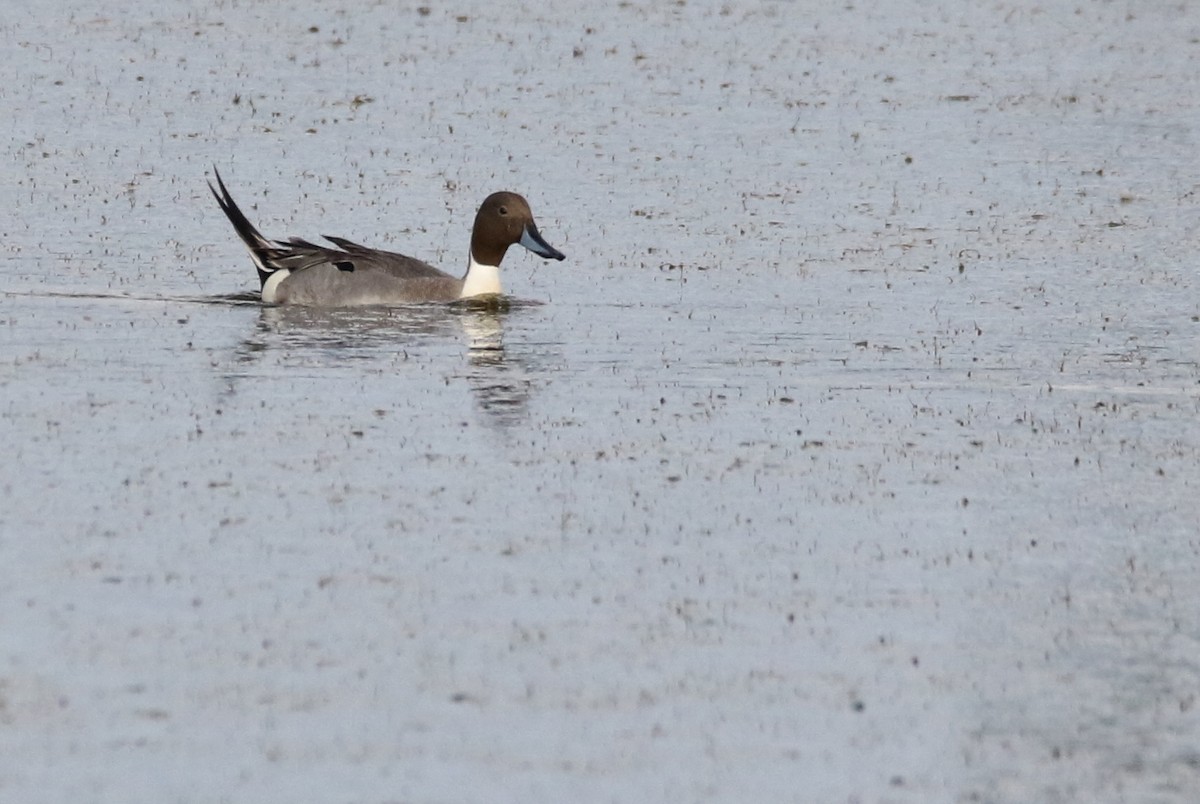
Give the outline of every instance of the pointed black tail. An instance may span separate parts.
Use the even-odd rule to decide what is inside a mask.
[[[217,183],[217,188],[209,182],[210,191],[250,252],[262,284],[266,282],[268,277],[277,269],[271,265],[271,255],[277,248],[260,233],[249,221],[235,203],[223,182],[215,165],[213,170]]]

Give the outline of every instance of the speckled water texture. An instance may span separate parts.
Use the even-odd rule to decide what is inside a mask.
[[[1200,6],[1192,3],[508,3],[409,4],[155,3],[6,5],[0,20],[3,175],[0,254],[0,800],[18,802],[1193,802],[1200,799],[1200,137]],[[543,235],[569,258],[550,265],[515,249],[504,266],[508,305],[331,311],[261,307],[252,264],[204,184],[215,163],[249,216],[271,237],[338,235],[463,271],[474,207],[491,191],[510,188],[529,197]]]

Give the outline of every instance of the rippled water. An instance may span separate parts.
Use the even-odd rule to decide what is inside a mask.
[[[533,7],[145,5],[14,11],[5,17],[1,94],[10,110],[0,282],[0,562],[0,798],[25,801],[1194,801],[1200,786],[1200,469],[1196,155],[1200,14],[1187,5],[842,6],[777,3],[594,6],[554,0]],[[341,311],[265,308],[253,301],[254,270],[204,184],[213,162],[268,236],[338,234],[461,269],[473,207],[496,188],[527,194],[546,238],[569,256],[553,266],[514,251],[505,266],[508,303]]]

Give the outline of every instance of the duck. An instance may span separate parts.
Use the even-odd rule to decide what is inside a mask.
[[[476,214],[471,236],[468,266],[462,278],[450,275],[421,260],[399,253],[370,248],[340,237],[322,236],[332,247],[293,237],[286,240],[269,240],[242,214],[214,165],[215,185],[208,183],[213,196],[248,249],[259,276],[262,302],[269,304],[336,307],[446,302],[503,294],[498,269],[510,245],[520,245],[541,258],[562,261],[566,255],[547,243],[539,232],[527,200],[516,192],[504,191],[487,195]]]

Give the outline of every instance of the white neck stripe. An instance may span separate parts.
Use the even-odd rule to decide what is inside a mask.
[[[469,265],[460,294],[460,298],[468,298],[481,295],[498,294],[502,293],[499,275],[499,267],[486,265],[477,262],[472,253]]]

